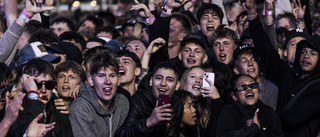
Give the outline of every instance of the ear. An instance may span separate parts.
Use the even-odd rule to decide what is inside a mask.
[[[176,92],[180,87],[180,81],[177,81],[177,83],[175,88]]]
[[[240,74],[236,66],[235,68],[234,66],[233,71],[236,75],[239,75]]]
[[[236,98],[235,92],[231,92],[231,96],[234,101],[237,101],[237,96]]]
[[[90,74],[88,78],[87,76],[87,80],[89,84],[91,87],[95,85],[93,83],[92,76]]]
[[[152,87],[152,81],[153,77],[151,77],[149,82],[149,86]]]
[[[183,39],[187,34],[185,32],[181,32],[180,34],[179,32],[179,41],[181,42]]]
[[[208,55],[206,53],[202,61],[202,63],[205,63],[208,59]]]
[[[182,55],[181,50],[178,55],[179,60],[182,60]]]
[[[139,76],[141,73],[141,68],[139,67],[135,69],[135,76]]]
[[[287,50],[286,48],[283,52],[284,57],[287,57]]]

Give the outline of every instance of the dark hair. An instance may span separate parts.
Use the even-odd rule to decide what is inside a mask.
[[[285,43],[286,34],[289,32],[288,29],[287,29],[284,27],[278,27],[280,28],[276,28],[276,39],[278,44],[278,48],[284,50],[286,46]]]
[[[90,65],[94,57],[98,54],[107,54],[112,55],[115,59],[116,55],[112,50],[111,50],[107,48],[102,46],[97,46],[99,47],[95,47],[88,50],[86,52],[84,55],[84,60],[83,64],[84,66],[89,63]]]
[[[153,77],[157,71],[162,68],[167,69],[172,69],[170,70],[174,71],[175,76],[176,74],[176,79],[178,80],[180,76],[179,72],[178,71],[175,66],[174,66],[168,62],[162,62],[158,64],[153,68]]]
[[[115,39],[121,36],[119,32],[119,31],[114,28],[110,26],[105,27],[99,28],[96,34],[96,35],[101,32],[111,33],[110,34],[112,35],[112,39]]]
[[[237,26],[239,26],[240,20],[240,18],[242,18],[246,16],[247,16],[247,11],[243,11],[237,15],[236,20]]]
[[[181,23],[181,28],[182,26],[183,32],[185,32],[187,34],[192,33],[192,23],[190,19],[185,15],[180,13],[174,13],[170,16],[175,19]]]
[[[320,16],[317,16],[317,17],[313,19],[312,28],[312,32],[315,33],[320,26]]]
[[[69,19],[64,17],[58,17],[60,18],[56,18],[56,19],[52,21],[51,25],[52,25],[56,23],[57,24],[62,23],[66,23],[68,27],[70,30],[70,31],[74,31],[75,30],[73,22]]]
[[[289,12],[284,12],[286,13],[280,14],[276,17],[276,24],[275,22],[277,28],[278,26],[277,25],[279,20],[283,18],[288,18],[289,19],[289,23],[293,28],[297,28],[297,26],[295,22],[296,22],[296,20],[293,14]]]
[[[67,40],[75,40],[78,44],[79,42],[83,51],[86,47],[86,42],[84,38],[78,33],[74,31],[69,31],[62,33],[59,37],[60,41]]]
[[[24,65],[24,69],[22,70],[22,74],[27,74],[33,76],[37,76],[41,74],[48,75],[50,75],[54,80],[54,68],[50,62],[42,60],[43,59],[38,58],[34,58],[30,60]]]
[[[2,32],[4,34],[5,33],[7,29],[6,20],[3,16],[0,16],[0,32]]]
[[[38,29],[42,28],[46,28],[42,23],[36,20],[31,20],[27,23],[26,28],[27,29],[23,32],[27,32],[31,37]]]
[[[93,55],[93,57],[91,61],[90,70],[90,75],[94,75],[94,74],[98,73],[98,71],[102,68],[109,68],[114,70],[117,75],[119,74],[119,66],[118,61],[115,57],[108,53],[109,54],[97,54]]]
[[[239,40],[237,35],[236,32],[228,28],[225,28],[225,25],[219,25],[217,29],[216,29],[214,33],[212,33],[208,38],[208,40],[210,43],[214,43],[214,41],[220,38],[225,38],[232,39],[234,41],[235,45],[238,45]]]
[[[68,72],[70,70],[74,73],[79,75],[81,81],[83,82],[85,78],[85,73],[83,68],[77,63],[73,61],[67,61],[63,62],[56,66],[55,71],[54,70],[56,79],[58,75],[61,72]]]
[[[220,19],[220,24],[222,23],[223,15],[224,17],[222,9],[218,6],[219,5],[208,3],[206,3],[202,5],[199,9],[197,13],[198,24],[199,23],[200,25],[200,20],[202,15],[207,13],[211,13],[210,12],[217,15]]]
[[[141,68],[142,67],[141,62],[138,56],[134,53],[127,50],[120,50],[122,51],[117,52],[117,57],[121,57],[125,56],[126,57],[130,57],[135,63],[136,67]]]
[[[90,21],[95,25],[95,29],[93,33],[95,33],[102,24],[102,23],[101,19],[95,17],[91,15],[88,15],[90,16],[86,16],[88,17],[82,21],[81,20],[80,26],[86,21]]]
[[[53,42],[59,41],[57,40],[59,39],[57,35],[53,33],[50,29],[45,28],[41,28],[39,29],[32,35],[31,36],[29,40],[29,44],[30,43],[34,42],[39,41],[43,44],[48,45],[46,44],[51,44]]]
[[[5,82],[10,82],[13,76],[11,72],[6,64],[2,62],[0,62],[0,73],[1,71],[0,78],[0,83]]]
[[[101,19],[102,21],[103,22],[104,22],[103,20],[106,20],[107,21],[107,25],[110,26],[114,26],[116,18],[115,17],[112,12],[105,11],[101,11],[95,14],[96,17]]]

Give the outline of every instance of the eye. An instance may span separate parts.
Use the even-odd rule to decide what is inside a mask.
[[[104,78],[106,76],[103,74],[99,74],[98,77],[100,78]]]
[[[71,79],[76,79],[76,77],[75,76],[71,76]]]
[[[58,76],[58,79],[63,79],[64,77],[65,76],[62,75]]]
[[[301,54],[305,55],[307,53],[305,52],[307,51],[303,50],[302,49]]]
[[[242,64],[247,63],[247,59],[242,59],[241,62]]]
[[[156,76],[155,79],[157,80],[161,80],[163,78],[159,76]]]
[[[115,75],[114,73],[110,75],[110,78],[115,78],[116,77],[116,73]]]
[[[141,48],[137,48],[134,50],[141,50]]]
[[[124,61],[125,64],[129,64],[129,61]]]
[[[184,52],[188,53],[190,50],[189,49],[185,49]]]
[[[172,78],[168,78],[169,83],[170,82],[174,82],[174,79]]]
[[[197,53],[203,53],[199,50],[194,51]]]

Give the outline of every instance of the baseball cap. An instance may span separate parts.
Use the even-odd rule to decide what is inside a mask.
[[[187,42],[191,40],[196,40],[205,51],[206,49],[206,39],[202,36],[196,33],[192,33],[187,35],[183,38],[183,39],[181,43],[181,47],[184,47],[186,43]]]
[[[15,56],[14,60],[15,60],[17,66],[23,65],[23,64],[27,63],[30,59],[35,58],[40,58],[46,61],[48,61],[52,63],[56,63],[60,62],[61,59],[60,56],[52,55],[48,54],[47,50],[41,42],[32,42],[34,43],[29,43],[22,48]]]

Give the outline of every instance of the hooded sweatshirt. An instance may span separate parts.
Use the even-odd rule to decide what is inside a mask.
[[[309,137],[316,136],[320,130],[320,82],[314,83],[307,88],[294,102],[292,106],[288,108],[285,108],[289,102],[305,85],[314,80],[320,78],[320,73],[319,58],[314,69],[307,74],[304,78],[301,78],[302,73],[300,63],[300,58],[301,52],[303,45],[307,44],[317,51],[320,52],[320,42],[313,42],[316,40],[320,40],[319,36],[314,36],[311,38],[307,38],[307,40],[300,41],[297,45],[296,56],[293,68],[290,67],[287,63],[280,59],[279,55],[274,49],[258,18],[249,21],[249,26],[251,34],[252,34],[255,47],[255,50],[262,59],[272,76],[279,86],[278,97],[277,110],[279,114],[283,127],[284,132],[286,136],[295,137]]]
[[[116,93],[112,100],[111,104],[107,112],[98,101],[98,97],[93,87],[90,87],[88,83],[85,83],[80,86],[79,92],[82,96],[73,101],[70,107],[70,116],[69,118],[71,123],[74,136],[79,137],[113,137],[115,132],[123,123],[125,119],[128,114],[129,106],[129,102],[125,96],[121,94]]]

